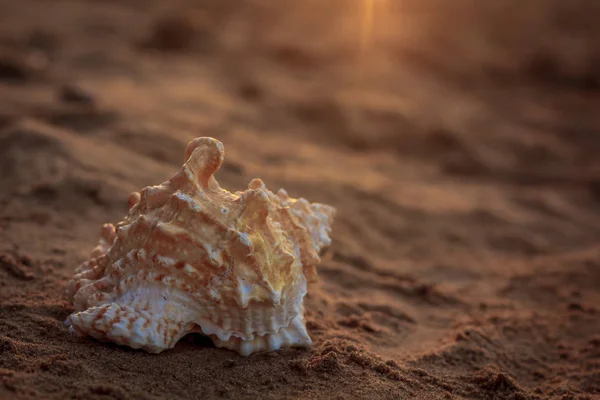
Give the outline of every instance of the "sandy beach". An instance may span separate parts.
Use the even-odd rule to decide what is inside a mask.
[[[600,7],[593,1],[482,1],[477,7],[465,0],[387,1],[280,1],[2,0],[0,4],[0,399],[532,399],[591,400],[600,397],[600,30],[596,20]],[[63,322],[74,309],[65,294],[67,282],[96,244],[102,224],[123,219],[129,193],[165,181],[182,166],[186,143],[197,136],[211,136],[225,144],[225,161],[216,178],[228,191],[244,190],[252,178],[260,177],[268,187],[336,207],[332,246],[317,269],[320,281],[310,285],[305,302],[307,325],[313,344],[312,349],[289,349],[246,357],[215,347],[202,334],[189,334],[172,349],[157,355],[69,334]]]

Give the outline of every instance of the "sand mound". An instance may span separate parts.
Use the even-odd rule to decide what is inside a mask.
[[[8,188],[36,182],[53,181],[60,179],[70,167],[71,160],[68,148],[64,142],[64,134],[59,130],[54,129],[42,123],[31,120],[25,120],[6,127],[0,131],[0,163],[2,170],[8,172],[1,177],[3,185]]]

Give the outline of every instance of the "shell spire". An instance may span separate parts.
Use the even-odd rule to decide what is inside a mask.
[[[243,355],[291,346],[308,347],[311,343],[303,318],[303,299],[307,290],[307,282],[316,279],[316,266],[320,261],[319,254],[331,244],[330,236],[335,209],[329,206],[291,198],[282,189],[275,194],[268,190],[260,179],[252,179],[246,191],[231,193],[221,188],[214,177],[224,160],[224,147],[217,139],[202,137],[193,140],[186,146],[184,166],[167,181],[157,186],[147,187],[128,196],[129,212],[117,225],[103,224],[100,241],[87,261],[80,265],[67,288],[75,309],[66,322],[72,332],[156,353],[173,347],[188,332],[200,332],[210,337],[217,346],[234,350]]]

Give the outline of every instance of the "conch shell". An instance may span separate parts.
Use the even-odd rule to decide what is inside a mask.
[[[330,234],[335,209],[329,206],[290,198],[283,189],[274,194],[258,179],[252,180],[246,191],[231,193],[221,188],[213,176],[224,160],[223,143],[208,137],[193,139],[186,147],[184,164],[180,171],[161,185],[148,187],[129,196],[129,214],[115,226],[107,223],[102,227],[100,240],[89,260],[79,266],[67,289],[75,310],[65,321],[71,332],[155,353],[171,348],[188,332],[199,332],[211,338],[216,346],[233,350],[244,356],[257,352],[271,351],[286,347],[309,347],[311,343],[303,316],[303,299],[307,291],[307,282],[316,279],[316,266],[320,261],[319,254],[331,244]]]

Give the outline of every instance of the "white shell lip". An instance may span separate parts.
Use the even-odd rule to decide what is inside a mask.
[[[64,321],[71,332],[155,353],[171,348],[188,332],[199,332],[211,338],[216,346],[232,350],[244,356],[289,347],[310,347],[312,343],[305,326],[303,300],[307,292],[307,282],[315,280],[319,254],[331,244],[330,236],[335,209],[326,205],[290,198],[282,188],[275,195],[258,179],[251,180],[247,191],[232,193],[220,188],[213,175],[224,161],[224,146],[214,138],[199,137],[187,144],[183,168],[166,182],[131,194],[128,200],[130,211],[118,225],[104,224],[101,230],[101,237],[88,260],[79,266],[68,286],[68,293],[76,310]]]

